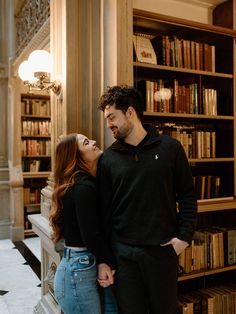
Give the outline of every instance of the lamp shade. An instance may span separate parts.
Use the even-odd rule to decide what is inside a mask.
[[[29,56],[28,60],[33,73],[38,72],[42,72],[51,73],[52,69],[52,58],[50,54],[45,50],[34,50]]]
[[[31,67],[30,66],[29,62],[27,61],[23,61],[20,65],[18,70],[18,74],[21,79],[21,80],[26,81],[30,81],[34,80],[34,74]]]

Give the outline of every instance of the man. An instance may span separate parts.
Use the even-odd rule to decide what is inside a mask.
[[[185,153],[181,145],[177,140],[165,135],[159,135],[154,127],[142,125],[143,107],[142,101],[138,93],[134,88],[125,86],[113,86],[100,98],[99,109],[104,112],[104,116],[107,121],[107,127],[111,130],[116,141],[105,151],[99,162],[98,175],[102,207],[103,228],[107,232],[106,236],[110,237],[117,260],[117,267],[115,281],[115,289],[120,313],[147,314],[173,314],[177,312],[177,278],[178,256],[191,242],[196,220],[196,200],[191,173]],[[111,234],[108,230],[111,225]],[[178,211],[176,206],[178,201]]]

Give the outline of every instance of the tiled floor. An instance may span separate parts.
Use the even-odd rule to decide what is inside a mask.
[[[40,299],[41,290],[40,285],[40,244],[38,238],[30,238],[20,242],[13,243],[11,240],[0,240],[0,314],[32,314],[34,306],[37,304]],[[32,254],[31,250],[35,252]]]

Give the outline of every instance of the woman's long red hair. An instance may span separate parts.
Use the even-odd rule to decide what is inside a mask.
[[[75,177],[78,172],[82,170],[87,170],[85,165],[82,159],[79,151],[78,142],[78,135],[73,133],[63,138],[58,144],[56,148],[55,158],[54,175],[54,190],[52,196],[52,208],[50,213],[49,220],[53,230],[52,239],[54,243],[58,242],[63,236],[63,229],[62,206],[62,198],[66,191],[70,187],[74,184]]]

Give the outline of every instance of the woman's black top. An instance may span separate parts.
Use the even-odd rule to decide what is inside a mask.
[[[68,246],[81,247],[87,247],[95,256],[98,263],[106,263],[114,269],[115,264],[115,260],[109,245],[104,240],[100,232],[98,212],[98,199],[95,178],[89,174],[84,172],[79,172],[75,179],[75,183],[72,187],[68,189],[62,200],[63,208],[62,213],[65,244]]]

